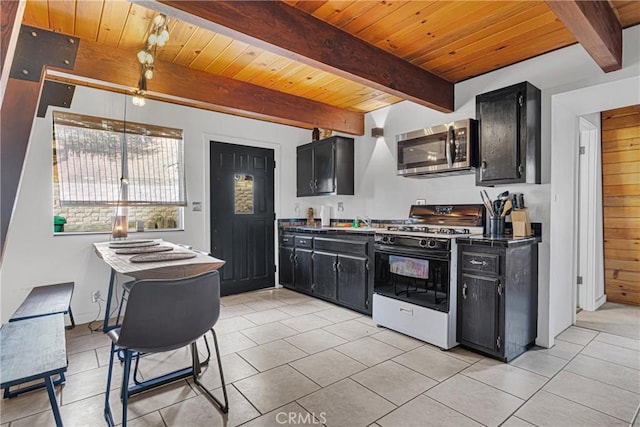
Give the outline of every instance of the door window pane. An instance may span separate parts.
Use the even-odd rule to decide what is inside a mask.
[[[234,178],[234,198],[235,214],[254,214],[254,209],[253,197],[254,191],[254,179],[252,175],[236,174]]]

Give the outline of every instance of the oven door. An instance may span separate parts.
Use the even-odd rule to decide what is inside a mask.
[[[374,292],[384,296],[440,311],[449,312],[450,288],[450,253],[446,251],[431,251],[419,249],[390,247],[382,245],[376,245],[375,254],[375,275]]]

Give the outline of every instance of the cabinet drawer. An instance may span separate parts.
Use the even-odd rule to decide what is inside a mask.
[[[500,275],[500,256],[497,254],[491,254],[472,252],[465,252],[462,253],[462,263],[461,267],[463,271],[488,273],[496,275]]]
[[[295,236],[295,246],[298,248],[309,248],[309,249],[313,248],[313,237],[299,236]]]
[[[315,249],[334,252],[367,255],[367,241],[358,241],[346,240],[331,238],[322,238],[316,237],[314,240],[314,245]]]
[[[286,234],[288,235],[281,235],[279,241],[279,245],[283,247],[293,247],[294,245],[294,236],[292,235]]]

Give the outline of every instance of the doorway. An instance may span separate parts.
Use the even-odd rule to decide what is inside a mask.
[[[211,254],[226,261],[221,270],[221,295],[228,295],[275,286],[274,231],[275,214],[274,209],[274,150],[219,142],[211,141],[210,166]]]
[[[640,228],[640,154],[639,146],[640,134],[640,106],[638,104],[602,112],[602,162],[604,209],[604,236],[605,290],[608,301],[627,304],[640,305]]]

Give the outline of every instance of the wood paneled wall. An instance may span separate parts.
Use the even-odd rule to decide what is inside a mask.
[[[608,301],[640,305],[640,105],[636,105],[602,112],[602,151],[603,199],[605,290]]]

